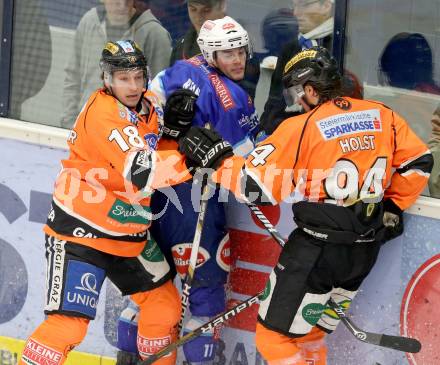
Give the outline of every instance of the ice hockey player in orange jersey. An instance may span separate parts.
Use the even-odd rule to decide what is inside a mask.
[[[287,99],[302,106],[306,113],[283,121],[271,136],[259,144],[246,160],[237,156],[231,157],[231,148],[213,131],[194,127],[180,140],[179,148],[186,156],[188,166],[219,169],[213,174],[213,180],[233,191],[240,197],[258,204],[273,204],[288,199],[295,190],[303,194],[304,200],[293,202],[294,220],[297,226],[290,235],[277,264],[272,271],[260,304],[256,334],[256,347],[270,365],[326,365],[325,334],[333,332],[338,323],[338,317],[326,304],[330,297],[347,309],[362,282],[374,266],[382,243],[403,233],[402,212],[413,204],[426,185],[433,163],[432,155],[426,146],[409,127],[405,120],[392,110],[379,102],[354,99],[342,96],[340,89],[341,79],[336,62],[323,47],[316,47],[298,53],[286,64],[283,81]]]
[[[82,341],[86,334],[89,322],[95,318],[100,291],[105,277],[109,278],[120,290],[123,295],[130,295],[140,309],[137,343],[139,354],[144,358],[176,339],[176,326],[180,317],[180,297],[170,278],[170,269],[162,253],[148,230],[151,221],[150,200],[153,189],[183,181],[188,173],[176,151],[156,151],[157,142],[161,135],[163,113],[154,95],[145,90],[148,78],[146,59],[137,45],[132,40],[107,43],[102,53],[101,64],[104,87],[94,93],[80,112],[68,140],[70,155],[62,164],[62,169],[57,178],[51,207],[45,228],[45,248],[47,263],[45,320],[31,335],[27,341],[19,364],[63,364],[70,351]],[[156,363],[160,365],[174,365],[177,354],[173,353]]]

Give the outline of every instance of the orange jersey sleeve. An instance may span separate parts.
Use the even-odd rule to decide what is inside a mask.
[[[245,162],[240,159],[225,161],[219,171],[214,175],[214,179],[240,196],[246,196],[250,201],[275,203],[285,199],[296,190],[310,201],[332,202],[341,205],[350,205],[360,200],[367,202],[376,202],[389,197],[403,209],[411,205],[426,185],[430,169],[429,164],[432,158],[426,146],[410,129],[404,120],[388,108],[377,102],[347,98],[338,98],[319,106],[310,112],[284,121],[271,136],[259,144]],[[393,176],[392,169],[397,169]]]
[[[301,134],[307,121],[303,118],[291,118],[284,121],[270,137],[259,143],[246,159],[236,156],[230,159],[225,160],[219,170],[213,174],[213,180],[234,192],[237,197],[246,199],[252,202],[261,199],[263,203],[270,203],[275,204],[286,198],[294,191],[295,187],[293,176],[295,162],[298,157],[298,152],[301,139]],[[248,180],[259,186],[256,190],[261,192],[261,195],[255,191],[246,191],[246,184],[243,182]]]
[[[45,231],[61,238],[82,243],[107,252],[132,255],[145,241],[151,217],[150,200],[154,189],[180,182],[189,177],[183,158],[176,150],[156,151],[161,129],[160,112],[155,107],[147,92],[144,97],[142,110],[138,112],[125,106],[103,90],[98,90],[91,97],[77,119],[68,141],[70,152],[69,158],[62,161],[63,167],[56,181],[51,213]]]
[[[174,150],[170,151],[156,152],[159,137],[159,129],[161,122],[153,105],[144,100],[145,108],[149,108],[140,115],[124,106],[116,99],[106,94],[106,98],[97,98],[95,107],[86,110],[87,116],[82,120],[84,137],[88,141],[93,141],[93,146],[96,151],[96,158],[106,160],[110,167],[120,174],[128,181],[133,182],[136,187],[151,190],[161,187],[172,185],[185,179],[186,171],[182,156]],[[144,96],[149,99],[153,98],[150,92]]]
[[[404,210],[411,206],[423,191],[427,183],[432,167],[432,155],[428,148],[410,128],[403,118],[393,111],[392,115],[393,121],[393,130],[395,138],[394,143],[394,150],[392,162],[392,166],[395,170],[392,176],[390,185],[385,191],[385,198],[390,198],[400,209]]]

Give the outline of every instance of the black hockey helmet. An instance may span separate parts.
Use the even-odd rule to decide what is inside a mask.
[[[143,53],[139,46],[133,40],[122,40],[117,42],[110,41],[106,44],[102,52],[102,56],[100,62],[100,66],[103,72],[111,75],[116,71],[127,71],[135,69],[143,69],[146,80],[148,80],[147,62]]]
[[[337,61],[332,57],[327,49],[323,47],[312,47],[312,48],[299,52],[286,63],[283,73],[283,83],[286,88],[298,84],[303,85],[307,82],[311,82],[323,84],[333,84],[335,80],[340,80],[341,78],[338,68]]]
[[[303,86],[307,83],[311,84],[319,92],[322,102],[329,99],[340,92],[341,76],[338,70],[338,65],[336,60],[332,57],[327,49],[323,47],[313,47],[299,52],[286,63],[283,73],[283,83],[285,90],[291,90],[293,95],[300,97],[304,95]]]

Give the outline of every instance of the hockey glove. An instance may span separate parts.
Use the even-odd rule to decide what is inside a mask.
[[[193,126],[189,130],[179,141],[179,151],[186,156],[186,165],[193,174],[197,168],[211,168],[216,169],[222,162],[226,158],[233,156],[233,150],[229,142],[223,140],[221,136],[215,131]]]
[[[384,203],[383,225],[385,226],[385,237],[386,241],[393,239],[399,236],[403,233],[404,226],[403,221],[403,212],[391,199],[384,200]]]
[[[197,99],[197,95],[191,91],[186,89],[176,89],[168,98],[164,110],[164,128],[163,132],[164,136],[170,138],[178,140],[191,126],[195,113],[195,103]]]

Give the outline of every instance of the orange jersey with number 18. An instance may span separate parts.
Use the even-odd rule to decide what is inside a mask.
[[[285,120],[270,137],[260,143],[245,161],[235,161],[230,169],[232,161],[225,161],[213,179],[240,194],[244,194],[239,185],[240,176],[245,175],[261,193],[266,200],[274,203],[279,202],[298,190],[310,201],[332,202],[341,205],[350,205],[359,200],[367,202],[376,202],[389,197],[403,210],[407,208],[415,201],[426,185],[429,174],[430,151],[409,127],[403,118],[381,103],[344,97],[329,101],[302,115]],[[242,169],[236,167],[244,164]]]
[[[92,95],[79,115],[68,140],[70,152],[68,159],[62,161],[62,169],[56,180],[52,205],[44,231],[58,238],[80,243],[108,253],[123,256],[137,256],[144,246],[151,217],[149,205],[151,195],[154,189],[170,185],[188,179],[188,175],[181,156],[175,151],[156,151],[162,128],[162,111],[154,95],[148,92],[143,97],[142,110],[138,112],[123,105],[118,100],[101,89]]]

